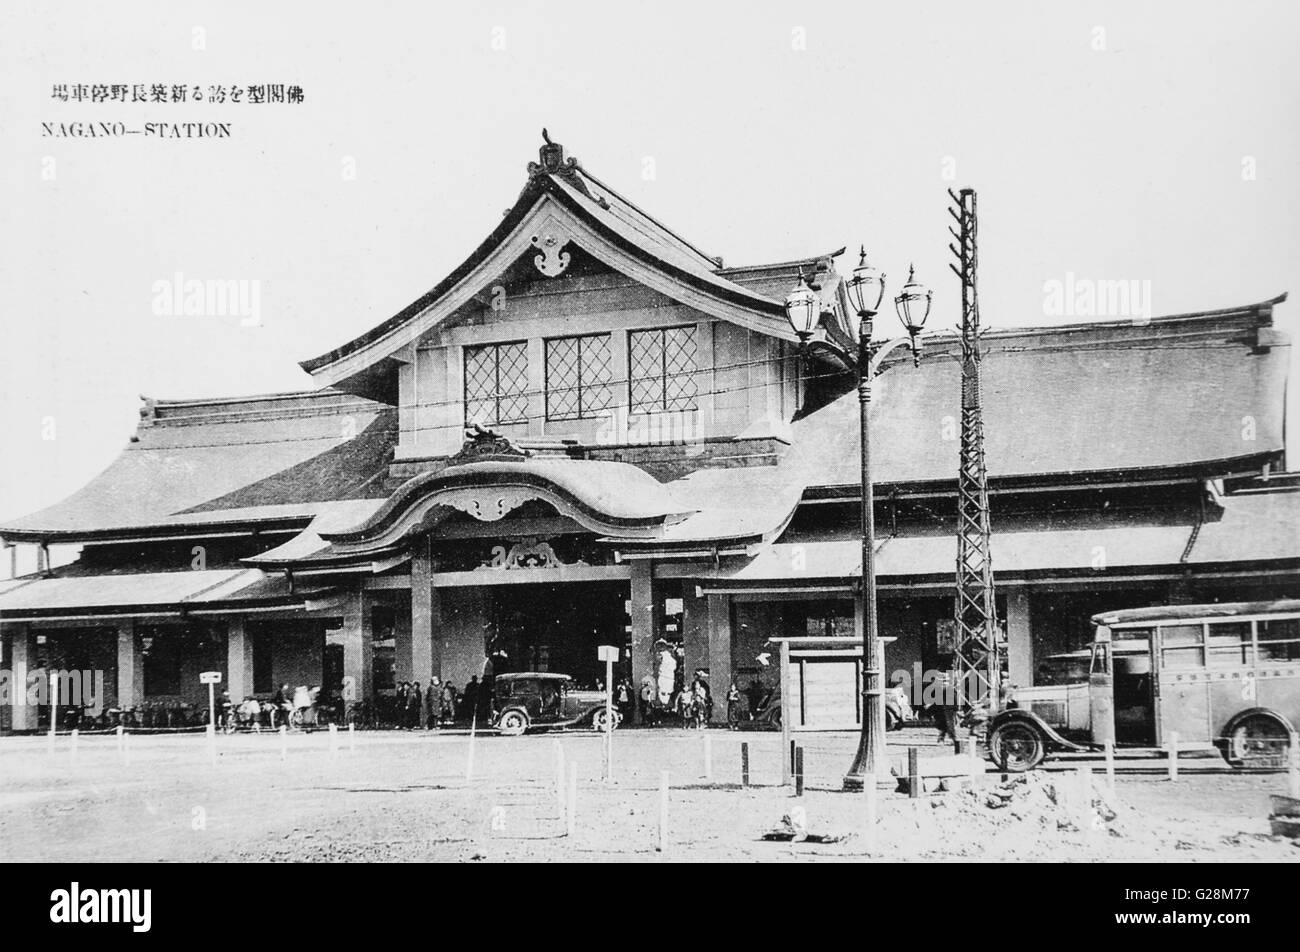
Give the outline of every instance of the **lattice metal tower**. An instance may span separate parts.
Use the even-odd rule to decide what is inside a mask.
[[[960,264],[950,266],[960,279],[962,291],[961,349],[962,353],[961,439],[957,494],[957,538],[954,673],[964,704],[975,704],[987,698],[991,713],[1000,707],[1001,660],[998,652],[996,606],[990,552],[990,519],[986,475],[981,400],[981,366],[979,313],[976,284],[977,260],[977,220],[975,191],[963,188],[958,195],[948,190],[954,205],[948,208],[959,227],[949,229],[958,242],[950,247]]]

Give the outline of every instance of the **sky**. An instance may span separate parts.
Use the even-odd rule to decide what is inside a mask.
[[[897,288],[911,263],[935,292],[932,328],[954,326],[959,317],[958,282],[948,269],[946,188],[975,188],[980,202],[980,308],[986,327],[1042,325],[1085,319],[1051,312],[1049,282],[1136,280],[1154,315],[1233,306],[1300,291],[1300,3],[710,2],[597,3],[65,2],[55,5],[9,0],[0,11],[0,428],[0,519],[25,514],[67,496],[112,462],[135,428],[141,395],[167,399],[310,389],[313,381],[297,365],[390,317],[468,257],[518,195],[545,128],[595,175],[727,265],[786,260],[864,243]],[[78,103],[54,98],[55,85],[300,85],[302,103]],[[160,313],[156,282],[184,279],[245,281],[258,289],[259,320]],[[230,138],[54,137],[44,128],[71,123],[231,123]],[[1276,308],[1277,325],[1295,335],[1300,300]],[[1293,386],[1288,422],[1300,419]]]

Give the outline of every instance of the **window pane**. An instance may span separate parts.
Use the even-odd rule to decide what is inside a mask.
[[[645,412],[661,409],[663,404],[663,335],[661,331],[632,332],[629,343],[630,383],[630,403],[633,412]]]
[[[1167,647],[1198,645],[1202,643],[1203,630],[1201,624],[1192,625],[1162,626],[1161,633],[1163,644]]]
[[[579,394],[580,376],[580,338],[549,339],[546,343],[546,415],[548,420],[565,420],[578,418],[581,414]]]
[[[1165,649],[1163,667],[1173,669],[1199,668],[1204,666],[1203,649],[1198,647],[1191,648],[1181,648]]]
[[[497,345],[498,373],[498,384],[500,395],[497,423],[525,422],[527,418],[527,348],[525,342]]]
[[[1251,627],[1249,623],[1232,622],[1234,623],[1211,623],[1209,627],[1209,666],[1229,667],[1253,663],[1253,648],[1251,634]]]
[[[1260,660],[1281,661],[1300,661],[1300,619],[1274,619],[1258,622],[1258,632],[1259,652]]]
[[[613,405],[613,388],[609,385],[611,377],[611,351],[609,334],[581,338],[581,414],[585,417],[594,416]]]
[[[666,330],[664,347],[665,357],[664,408],[668,410],[687,410],[696,408],[696,361],[695,328],[691,326]]]

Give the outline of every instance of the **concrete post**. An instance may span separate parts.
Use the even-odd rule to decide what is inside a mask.
[[[233,702],[238,705],[245,697],[254,694],[253,656],[253,639],[247,628],[245,619],[237,617],[227,621],[227,689]]]
[[[117,624],[117,707],[124,709],[137,707],[144,702],[143,652],[138,642],[135,621],[125,620]]]
[[[343,612],[343,666],[345,701],[349,705],[360,702],[370,703],[373,699],[373,627],[370,600],[363,588],[347,594]]]
[[[27,624],[10,625],[4,626],[6,636],[10,641],[12,718],[11,729],[15,731],[35,731],[38,727],[39,705],[28,703],[28,678],[38,670],[35,635]],[[46,678],[43,670],[37,677]]]
[[[726,698],[732,679],[730,604],[729,597],[724,595],[708,595],[707,600],[708,654],[710,677],[714,700],[713,723],[725,723],[727,718],[727,705]]]
[[[424,687],[428,684],[432,673],[441,676],[441,634],[437,629],[437,598],[432,586],[432,562],[428,536],[415,541],[411,562],[411,634],[410,651],[412,680],[418,680]]]
[[[642,679],[648,674],[653,674],[653,648],[655,639],[660,628],[659,621],[660,608],[655,590],[651,560],[636,560],[631,563],[631,581],[630,585],[632,653],[632,679],[639,699]],[[641,707],[638,702],[636,722],[641,723]]]
[[[1006,601],[1006,626],[1008,646],[1008,674],[1011,684],[1026,688],[1033,685],[1033,672],[1034,668],[1032,634],[1030,626],[1030,611],[1028,593],[1023,590],[1008,590]]]

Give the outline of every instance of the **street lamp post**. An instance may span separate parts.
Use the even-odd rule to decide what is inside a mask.
[[[914,280],[914,269],[895,301],[896,310],[908,336],[879,344],[873,342],[873,323],[884,294],[886,276],[868,263],[864,249],[847,287],[856,315],[858,393],[860,414],[861,480],[861,590],[863,602],[863,715],[858,752],[844,779],[845,790],[863,790],[867,783],[888,782],[889,770],[885,749],[881,659],[878,647],[877,605],[874,554],[874,496],[871,469],[869,412],[872,382],[884,357],[900,345],[908,344],[918,365],[921,345],[918,339],[930,309],[931,291]],[[807,346],[821,317],[821,301],[809,278],[805,276],[786,299],[786,315],[802,345]]]

